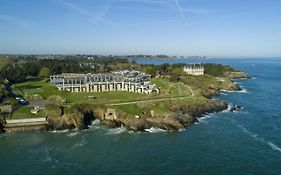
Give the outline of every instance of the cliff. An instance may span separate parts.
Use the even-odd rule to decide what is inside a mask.
[[[101,123],[110,127],[117,127],[124,126],[128,129],[134,131],[143,131],[152,127],[156,127],[168,131],[177,131],[186,127],[191,124],[196,122],[198,118],[202,117],[204,114],[222,111],[227,109],[228,105],[226,102],[218,100],[211,99],[212,96],[218,95],[221,90],[232,90],[230,91],[242,90],[239,86],[232,81],[227,79],[220,80],[212,78],[211,82],[204,86],[198,89],[195,97],[184,100],[172,100],[154,103],[150,102],[143,102],[133,106],[128,106],[124,108],[138,108],[138,115],[128,112],[121,108],[116,108],[108,110],[110,108],[103,106],[98,106],[87,104],[74,105],[69,107],[61,107],[57,105],[51,105],[46,108],[45,113],[49,122],[48,129],[50,130],[73,129],[75,128],[80,129],[87,129],[88,127],[94,119],[99,119]],[[161,111],[157,105],[162,106]]]

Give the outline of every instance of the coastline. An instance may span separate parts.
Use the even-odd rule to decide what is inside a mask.
[[[158,114],[148,110],[149,108],[142,112],[143,114],[141,117],[137,115],[131,115],[119,109],[111,109],[111,106],[84,104],[76,104],[69,109],[65,110],[57,106],[51,106],[45,113],[48,123],[45,130],[49,131],[78,129],[81,130],[88,129],[92,122],[96,119],[100,120],[100,124],[113,128],[124,127],[130,131],[137,132],[146,132],[152,128],[157,128],[169,132],[181,131],[190,125],[195,123],[206,114],[220,112],[228,109],[228,104],[226,101],[211,99],[215,96],[219,96],[221,92],[238,92],[243,90],[239,85],[235,83],[236,80],[247,79],[251,78],[246,73],[242,72],[227,74],[228,77],[223,80],[219,80],[221,83],[217,86],[212,86],[202,89],[196,94],[194,98],[188,99],[190,103],[187,103],[183,100],[167,100],[160,103],[165,103],[165,106],[169,112]],[[153,102],[143,101],[142,104],[153,105]],[[233,111],[239,108],[239,105],[235,105],[230,111]],[[114,113],[114,116],[106,116],[110,113]],[[217,81],[215,76],[211,81]],[[108,113],[108,109],[114,111]],[[184,83],[188,86],[188,81]],[[29,127],[28,131],[33,129]],[[194,95],[192,90],[192,92],[192,98]],[[3,132],[3,125],[1,128]],[[22,129],[18,131],[25,131]]]

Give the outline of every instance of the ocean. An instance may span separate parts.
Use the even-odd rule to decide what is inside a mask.
[[[242,110],[233,113],[226,110],[220,113],[208,114],[197,123],[180,132],[168,133],[156,128],[152,128],[144,133],[132,133],[123,128],[111,129],[100,125],[99,121],[95,121],[88,130],[80,131],[76,130],[68,131],[11,133],[0,135],[0,174],[6,175],[13,174],[37,174],[44,175],[59,174],[131,174],[146,174],[205,175],[281,175],[281,59],[270,58],[244,59],[232,59],[176,60],[138,60],[139,63],[147,64],[203,62],[220,63],[245,71],[254,78],[247,80],[241,80],[237,81],[244,90],[240,92],[222,92],[220,96],[214,98],[225,100],[231,105],[242,105]]]

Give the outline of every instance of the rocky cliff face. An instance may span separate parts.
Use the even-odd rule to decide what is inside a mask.
[[[120,111],[117,112],[117,118],[114,120],[105,120],[102,122],[112,127],[118,127],[122,125],[126,127],[130,130],[137,131],[143,131],[152,127],[157,127],[169,131],[177,131],[184,128],[189,125],[197,121],[197,118],[201,117],[207,113],[218,112],[227,109],[227,103],[222,101],[207,100],[207,102],[197,106],[195,105],[180,106],[174,107],[176,106],[171,107],[172,112],[163,115],[153,116],[148,115],[141,118],[136,118],[132,116],[128,116],[128,115]]]
[[[94,110],[90,109],[89,108],[89,107],[85,105],[85,106],[80,105],[70,107],[69,109],[62,108],[58,106],[53,105],[51,109],[47,109],[45,112],[47,116],[47,120],[49,121],[48,129],[53,130],[73,129],[77,128],[78,129],[87,129],[88,127],[94,119]]]
[[[0,119],[0,134],[4,132],[3,125],[3,120]]]
[[[231,79],[246,79],[250,78],[250,76],[244,72],[238,71],[234,71],[232,72],[227,72],[226,71],[225,76],[230,78]]]
[[[243,72],[229,72],[227,76],[230,78],[216,79],[216,82],[212,83],[207,87],[201,89],[199,96],[202,100],[198,102],[194,98],[194,103],[189,103],[185,104],[176,102],[170,102],[167,106],[169,113],[154,115],[146,113],[141,117],[136,117],[123,112],[120,110],[116,110],[115,117],[105,117],[106,113],[106,107],[102,106],[82,105],[75,105],[69,108],[61,108],[57,106],[48,109],[46,114],[48,117],[49,125],[49,129],[72,129],[76,128],[81,129],[86,129],[90,125],[92,120],[99,119],[101,123],[111,127],[117,127],[124,126],[133,131],[143,131],[152,127],[160,128],[169,131],[177,131],[184,128],[189,125],[196,122],[198,118],[202,117],[204,114],[209,113],[217,112],[225,110],[228,106],[226,102],[218,100],[212,100],[211,97],[218,95],[221,90],[234,91],[238,91],[242,89],[231,80],[239,78],[248,78],[248,75]]]

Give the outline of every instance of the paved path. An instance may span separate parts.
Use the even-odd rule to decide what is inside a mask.
[[[191,96],[194,97],[194,93],[192,89],[189,85],[185,85],[189,88]]]

